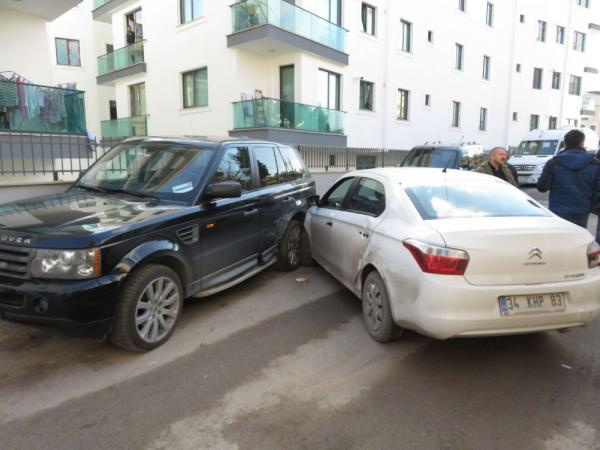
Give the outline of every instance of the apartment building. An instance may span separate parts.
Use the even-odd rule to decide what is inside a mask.
[[[109,52],[98,56],[98,86],[114,87],[116,104],[103,107],[111,112],[101,124],[104,138],[132,135],[231,135],[270,139],[289,143],[361,147],[408,148],[426,141],[476,141],[488,148],[496,144],[515,145],[529,129],[586,123],[582,119],[582,101],[587,92],[600,92],[597,65],[594,56],[600,20],[597,2],[586,0],[423,0],[417,1],[373,0],[246,0],[236,3],[206,0],[94,0],[93,19],[112,26],[112,40],[101,43]]]

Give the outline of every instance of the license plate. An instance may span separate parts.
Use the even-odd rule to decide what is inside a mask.
[[[500,314],[502,316],[527,315],[534,314],[564,312],[566,309],[566,292],[559,293],[535,294],[524,295],[502,296],[498,298]]]

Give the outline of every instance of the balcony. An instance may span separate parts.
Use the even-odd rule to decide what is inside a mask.
[[[114,9],[132,1],[133,0],[93,0],[93,8],[92,15],[94,20],[96,20],[108,23],[112,23],[112,12]]]
[[[261,139],[296,144],[324,145],[345,146],[347,138],[344,134],[344,112],[320,107],[268,98],[245,100],[234,103],[234,128],[229,134],[233,136],[245,136],[250,138]]]
[[[344,65],[348,65],[348,55],[345,51],[346,30],[338,25],[284,0],[245,0],[231,6],[232,20],[232,34],[227,36],[227,47],[238,47],[253,52],[266,55],[302,50]]]
[[[129,117],[103,121],[101,123],[101,135],[103,139],[112,139],[129,137],[134,136],[147,136],[147,116],[136,116],[134,117]]]
[[[116,79],[135,74],[146,72],[146,65],[144,61],[144,41],[142,40],[130,45],[118,49],[110,53],[98,57],[98,71],[97,84],[113,84]]]

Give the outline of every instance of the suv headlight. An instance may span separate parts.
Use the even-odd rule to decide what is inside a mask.
[[[76,250],[56,250],[36,249],[31,265],[31,276],[37,278],[74,279],[84,279],[100,276],[100,251],[97,247],[92,249]]]

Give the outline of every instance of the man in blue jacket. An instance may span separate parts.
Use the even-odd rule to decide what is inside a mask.
[[[564,138],[565,149],[547,162],[537,184],[537,189],[541,192],[550,191],[549,200],[549,209],[560,217],[586,228],[589,215],[600,192],[600,162],[592,155],[587,153],[583,146],[586,137],[581,131],[573,129],[567,133]]]

